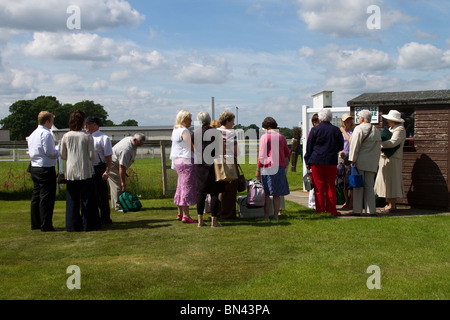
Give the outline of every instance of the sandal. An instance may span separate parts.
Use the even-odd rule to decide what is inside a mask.
[[[394,206],[394,208],[385,208],[387,207],[380,209],[380,212],[383,213],[388,214],[396,211],[397,210]]]
[[[177,220],[181,221],[182,219],[182,215],[178,214],[177,216]]]
[[[194,220],[189,217],[183,217],[182,220],[183,223],[196,223],[198,222]]]

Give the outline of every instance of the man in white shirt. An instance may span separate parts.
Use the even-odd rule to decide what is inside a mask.
[[[59,156],[59,151],[55,146],[55,142],[52,134],[50,130],[53,127],[54,115],[46,111],[41,111],[38,116],[38,126],[27,139],[28,145],[28,150],[31,161],[29,169],[33,183],[33,189],[31,203],[31,226],[32,230],[40,229],[42,231],[54,231],[52,220],[56,194],[56,174],[55,167],[56,161]]]
[[[145,135],[141,133],[137,133],[132,137],[126,137],[119,141],[113,148],[112,163],[108,181],[109,181],[111,197],[111,207],[118,211],[122,210],[118,201],[119,196],[126,190],[126,171],[132,164],[136,156],[137,148],[142,146],[145,141]]]
[[[111,224],[109,199],[108,192],[107,179],[108,179],[111,166],[113,152],[110,138],[99,130],[102,121],[97,117],[88,117],[86,120],[86,132],[90,133],[94,140],[95,159],[93,160],[94,172],[93,176],[98,194],[98,203],[100,211],[101,219],[102,224]]]

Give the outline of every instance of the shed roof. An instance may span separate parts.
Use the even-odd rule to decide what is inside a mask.
[[[347,102],[347,105],[351,107],[353,106],[386,105],[405,105],[428,104],[450,104],[450,90],[429,90],[427,91],[418,91],[396,92],[365,93]]]

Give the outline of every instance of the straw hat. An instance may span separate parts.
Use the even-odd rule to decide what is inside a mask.
[[[390,110],[388,114],[389,115],[382,115],[382,117],[388,120],[395,121],[393,122],[403,123],[404,121],[401,117],[401,113],[399,111],[395,110]]]
[[[343,114],[341,118],[342,121],[344,122],[348,119],[350,118],[353,119],[353,117],[346,113],[347,114]]]

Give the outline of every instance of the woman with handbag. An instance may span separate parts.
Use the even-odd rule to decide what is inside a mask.
[[[222,134],[224,145],[224,158],[228,161],[235,164],[235,168],[238,176],[239,176],[239,172],[237,164],[238,149],[237,144],[237,138],[233,129],[235,116],[231,111],[226,111],[220,114],[219,119],[220,127],[217,128]],[[225,183],[225,191],[219,195],[220,208],[218,214],[220,219],[236,219],[236,203],[238,184],[238,179]]]
[[[206,226],[203,217],[207,196],[209,193],[210,197],[211,228],[222,226],[218,222],[219,200],[219,194],[225,190],[225,182],[216,181],[214,165],[214,159],[220,155],[215,153],[220,147],[219,143],[222,143],[222,137],[220,132],[215,128],[210,127],[211,118],[207,112],[201,112],[197,115],[197,119],[200,123],[201,127],[195,129],[193,137],[195,149],[196,184],[197,200],[198,227]]]
[[[379,167],[375,185],[375,193],[381,197],[386,198],[387,205],[380,211],[383,213],[388,213],[396,210],[396,198],[404,198],[404,191],[402,175],[403,148],[406,137],[406,132],[403,125],[404,121],[401,117],[400,112],[391,109],[388,115],[383,115],[381,116],[387,120],[389,126],[389,130],[393,135],[387,140],[381,143],[382,149],[382,153],[379,159]]]
[[[363,187],[353,188],[353,213],[361,215],[364,208],[366,214],[376,214],[376,208],[374,188],[375,175],[377,170],[380,153],[381,138],[379,130],[371,124],[372,113],[367,110],[362,110],[358,116],[359,124],[354,130],[350,140],[349,159],[354,171],[357,168],[363,179]]]
[[[274,118],[270,117],[266,117],[261,126],[267,131],[260,139],[258,162],[255,177],[262,182],[265,194],[264,213],[264,219],[269,220],[270,200],[271,195],[273,198],[273,219],[277,221],[281,202],[281,197],[289,194],[290,192],[286,174],[286,168],[289,162],[290,156],[290,152],[285,138],[281,134],[277,132],[278,125]]]

